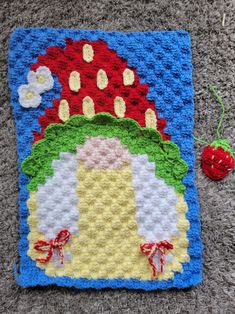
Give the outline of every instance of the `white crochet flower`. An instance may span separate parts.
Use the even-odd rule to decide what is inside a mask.
[[[35,87],[39,94],[40,94],[51,89],[53,89],[52,88],[54,84],[54,80],[52,76],[51,72],[49,68],[45,66],[39,66],[36,71],[30,71],[28,74],[27,79],[29,84],[35,86]]]
[[[31,108],[29,107],[35,108],[39,106],[41,102],[41,97],[38,92],[34,85],[21,85],[18,89],[19,99],[20,105],[26,108]]]

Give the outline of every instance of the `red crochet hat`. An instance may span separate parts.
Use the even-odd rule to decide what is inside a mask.
[[[37,141],[43,138],[45,128],[52,123],[63,123],[67,120],[69,116],[77,114],[84,114],[91,118],[95,113],[106,112],[118,117],[132,118],[138,122],[142,127],[146,126],[156,128],[161,134],[164,140],[169,140],[170,136],[165,134],[163,130],[166,126],[166,119],[159,119],[154,102],[147,99],[148,89],[147,84],[142,84],[136,72],[136,70],[128,66],[127,61],[117,55],[116,52],[108,48],[107,44],[101,40],[92,42],[85,40],[75,41],[67,39],[65,48],[55,47],[49,47],[44,55],[38,56],[38,62],[30,67],[34,71],[40,66],[45,66],[49,68],[52,73],[57,76],[61,87],[60,99],[53,100],[53,107],[46,109],[45,115],[39,117],[39,122],[41,126],[41,132],[34,132],[34,140]]]

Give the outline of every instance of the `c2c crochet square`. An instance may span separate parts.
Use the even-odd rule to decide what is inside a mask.
[[[17,150],[19,158],[19,188],[20,238],[19,243],[20,265],[16,277],[18,284],[24,287],[51,284],[81,288],[124,288],[149,290],[190,287],[200,283],[202,278],[202,266],[199,211],[195,181],[193,143],[193,93],[190,36],[184,31],[131,33],[37,28],[31,29],[17,29],[11,36],[9,46],[9,78],[17,138]]]

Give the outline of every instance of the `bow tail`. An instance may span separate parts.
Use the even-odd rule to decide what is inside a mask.
[[[152,268],[152,275],[155,279],[156,275],[156,266],[153,260],[153,256],[150,256],[149,259],[148,257],[149,263]]]
[[[157,271],[158,272],[162,273],[164,271],[165,257],[167,250],[173,249],[173,244],[165,240],[163,241],[154,243],[154,242],[151,243],[147,243],[140,245],[141,252],[148,256],[148,261],[152,269],[152,275],[155,279],[156,275]],[[157,253],[158,257],[159,263],[156,263],[161,265],[157,266],[154,260],[154,259]],[[159,269],[159,270],[157,269],[158,267]]]
[[[51,244],[47,253],[46,257],[42,258],[36,258],[36,261],[43,263],[44,263],[48,262],[51,258],[53,253],[53,247]]]
[[[160,255],[160,272],[162,273],[164,269],[165,259],[165,254],[166,252],[165,248],[160,249],[162,248],[159,249]]]
[[[63,248],[60,244],[58,247],[58,248],[60,259],[61,264],[65,263],[64,262],[64,259]]]
[[[61,264],[63,264],[64,260],[63,245],[65,245],[69,240],[71,236],[71,233],[66,229],[64,229],[59,232],[55,238],[47,241],[43,240],[38,240],[34,245],[34,249],[40,252],[47,252],[47,253],[46,257],[42,258],[36,258],[36,261],[43,263],[49,262],[51,260],[53,253],[55,249],[58,249]]]

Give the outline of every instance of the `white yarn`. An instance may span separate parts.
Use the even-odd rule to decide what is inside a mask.
[[[148,161],[147,155],[131,155],[132,179],[133,189],[134,187],[137,208],[136,217],[138,228],[138,234],[145,237],[145,242],[158,242],[164,240],[171,241],[172,236],[178,235],[178,230],[177,226],[178,216],[176,207],[177,201],[177,196],[174,188],[167,185],[162,178],[156,178],[155,173],[155,164]],[[47,182],[43,185],[39,185],[38,192],[36,193],[37,205],[37,214],[39,222],[39,231],[45,234],[46,239],[54,238],[60,230],[67,229],[72,233],[78,233],[78,227],[79,213],[78,209],[79,201],[77,193],[77,160],[75,154],[67,153],[60,153],[60,160],[53,160],[52,165],[55,175],[47,178]]]
[[[174,188],[169,186],[160,178],[156,178],[155,171],[155,163],[148,161],[147,155],[131,155],[132,178],[132,182],[135,192],[136,202],[137,208],[136,217],[138,228],[138,234],[145,237],[145,242],[158,242],[164,240],[171,241],[172,236],[178,235],[178,230],[177,225],[178,217],[176,205],[177,203],[177,196]]]
[[[77,187],[78,183],[77,176],[77,162],[76,155],[71,153],[60,153],[60,160],[54,160],[52,163],[52,167],[54,171],[54,175],[51,177],[47,177],[47,182],[43,185],[39,185],[36,195],[37,205],[37,214],[39,222],[38,227],[41,232],[45,234],[46,239],[52,239],[63,229],[68,229],[73,234],[79,232],[78,225],[79,216],[78,205],[79,201],[77,193]]]
[[[19,102],[22,107],[27,108],[35,108],[39,106],[41,102],[41,97],[36,87],[32,85],[27,85],[23,84],[18,88]]]
[[[28,73],[27,78],[29,84],[34,86],[39,94],[43,93],[53,88],[54,82],[51,72],[49,68],[45,66],[39,66],[36,71],[31,71]]]

